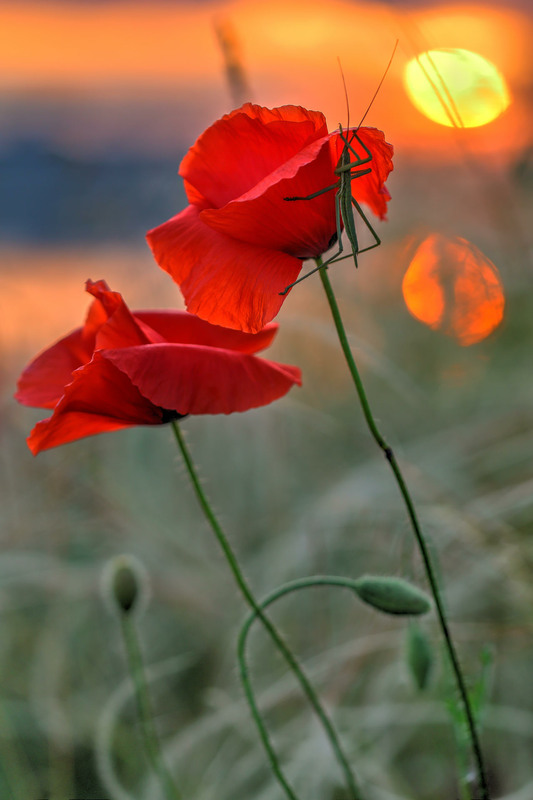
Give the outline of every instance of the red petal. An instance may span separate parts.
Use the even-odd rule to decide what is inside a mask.
[[[182,414],[227,414],[265,405],[284,395],[295,384],[301,382],[300,369],[257,358],[251,355],[194,345],[155,344],[149,347],[134,347],[125,349],[106,351],[102,354],[127,375],[143,396],[156,406]]]
[[[394,147],[385,141],[383,132],[377,129],[363,127],[358,129],[358,135],[372,154],[372,160],[366,164],[362,165],[361,169],[372,168],[371,173],[354,179],[352,183],[352,193],[357,202],[366,204],[381,220],[386,218],[387,205],[390,195],[384,184],[393,167],[392,157]],[[345,144],[338,134],[331,134],[331,140],[334,156],[339,159]],[[351,144],[362,157],[366,155],[359,144],[355,141]]]
[[[96,298],[96,302],[102,309],[106,317],[96,332],[94,342],[94,349],[121,347],[160,341],[161,337],[155,332],[142,327],[135,319],[125,303],[120,293],[109,290],[106,283],[102,280],[95,282],[88,280],[86,284],[86,290]],[[92,313],[101,319],[101,313],[96,309],[92,308],[88,318],[88,323]]]
[[[229,119],[241,114],[245,114],[254,119],[258,119],[264,125],[279,121],[300,123],[302,122],[311,121],[319,135],[324,135],[326,128],[326,121],[322,112],[313,111],[300,106],[289,104],[272,109],[248,102],[246,102],[239,108],[233,110],[223,117]]]
[[[39,452],[83,438],[93,435],[135,426],[136,423],[126,422],[92,413],[84,412],[66,412],[59,417],[53,416],[36,424],[27,440],[28,445],[33,455],[37,455]]]
[[[300,258],[317,257],[329,249],[332,238],[336,232],[335,189],[330,189],[309,200],[286,200],[287,197],[305,197],[337,184],[338,178],[334,172],[337,162],[330,147],[330,137],[326,136],[312,143],[276,169],[246,193],[219,209],[208,209],[201,211],[200,218],[215,230],[251,244],[278,250]]]
[[[217,121],[203,133],[182,161],[179,173],[184,178],[188,201],[200,207],[219,207],[245,193],[271,172],[290,159],[311,142],[327,134],[326,122],[323,114],[294,106],[286,106],[276,109],[267,109],[249,103]]]
[[[92,354],[95,348],[96,336],[101,327],[107,320],[109,315],[95,294],[95,299],[91,304],[87,313],[86,320],[83,329],[83,337],[87,350]],[[109,292],[106,282],[101,280],[92,285],[101,287]],[[92,284],[92,281],[86,281],[86,290],[88,291],[89,284]]]
[[[46,408],[53,408],[63,394],[65,385],[72,380],[72,373],[91,358],[93,352],[87,350],[83,338],[83,332],[81,328],[69,334],[41,353],[26,367],[19,380],[15,399],[25,405]]]
[[[148,324],[136,321],[127,308],[120,294],[110,291],[104,280],[93,282],[89,280],[86,285],[87,291],[95,297],[89,309],[85,325],[60,340],[37,356],[23,372],[18,382],[18,390],[14,397],[24,405],[46,408],[53,408],[63,395],[65,385],[71,382],[73,371],[90,361],[96,347],[112,347],[150,342],[163,341],[161,335],[151,330]]]
[[[94,434],[139,424],[156,424],[162,422],[162,411],[154,406],[143,396],[122,371],[118,370],[100,352],[95,353],[92,361],[75,371],[72,377],[72,382],[65,387],[63,396],[56,406],[53,415],[48,419],[38,423],[28,438],[28,444],[33,453]]]
[[[198,209],[190,206],[182,212],[147,234],[147,239],[158,264],[169,273],[180,286],[189,311],[214,324],[256,333],[277,314],[285,298],[278,293],[295,280],[301,268],[301,261],[283,253],[237,241],[213,230],[200,221]]]
[[[213,325],[188,312],[163,310],[161,311],[135,311],[135,318],[143,324],[147,325],[158,333],[164,341],[173,343],[194,344],[237,351],[243,353],[256,353],[268,347],[271,343],[278,329],[278,324],[270,323],[262,330],[254,334]]]

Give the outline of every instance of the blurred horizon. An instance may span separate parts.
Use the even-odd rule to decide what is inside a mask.
[[[400,2],[391,4],[340,0],[206,0],[202,2],[50,2],[0,2],[0,244],[4,278],[13,294],[0,328],[3,350],[26,341],[28,348],[78,323],[86,304],[83,281],[104,277],[133,304],[179,304],[179,292],[167,275],[156,268],[143,238],[146,231],[181,210],[187,202],[177,171],[183,155],[203,129],[235,106],[219,29],[230,42],[244,77],[242,90],[256,103],[272,106],[293,102],[324,111],[331,131],[348,115],[337,59],[341,61],[346,80],[352,124],[362,116],[378,86],[397,38],[400,42],[394,60],[364,123],[381,128],[395,148],[395,168],[387,183],[392,194],[386,235],[392,239],[405,228],[396,257],[433,230],[470,238],[497,263],[503,233],[490,222],[502,211],[507,236],[514,236],[512,184],[516,177],[526,187],[533,171],[532,51],[533,25],[525,4]],[[510,107],[495,120],[479,128],[456,130],[437,125],[413,106],[402,83],[403,68],[418,50],[425,47],[469,48],[493,62],[508,82],[512,99]],[[50,315],[38,298],[50,296],[52,285],[61,311]],[[34,308],[33,336],[24,327],[23,303]],[[464,224],[461,208],[468,209],[469,225]],[[127,290],[121,281],[129,274]]]
[[[337,61],[339,57],[346,77],[352,120],[359,119],[377,89],[397,37],[398,52],[364,123],[381,128],[396,149],[396,163],[437,167],[461,159],[463,148],[486,158],[489,165],[529,164],[528,150],[533,146],[531,96],[533,22],[517,2],[503,8],[492,2],[472,4],[383,3],[312,0],[206,0],[200,4],[188,2],[52,2],[23,0],[19,2],[0,2],[0,171],[0,237],[5,244],[104,241],[124,242],[178,211],[186,201],[177,172],[182,156],[205,127],[235,106],[225,72],[226,66],[216,25],[231,39],[253,101],[269,107],[291,102],[324,111],[330,130],[346,119],[345,101]],[[456,133],[434,123],[413,107],[402,83],[402,69],[421,46],[469,48],[494,62],[510,86],[512,105],[489,125]]]
[[[208,124],[234,106],[226,79],[224,58],[214,26],[224,26],[231,36],[248,81],[251,101],[270,106],[294,103],[324,111],[331,131],[347,116],[337,61],[339,57],[345,74],[353,119],[360,117],[375,92],[397,39],[398,51],[366,122],[383,128],[395,143],[415,153],[442,152],[450,137],[413,108],[402,86],[401,75],[406,62],[426,48],[457,47],[472,50],[494,62],[510,85],[514,103],[505,116],[505,126],[494,122],[492,135],[472,137],[475,148],[496,149],[490,140],[499,137],[504,150],[517,148],[525,136],[520,125],[532,122],[527,100],[531,90],[533,22],[515,3],[502,7],[490,2],[453,5],[429,3],[384,3],[312,0],[206,0],[200,4],[153,2],[66,3],[22,0],[16,3],[0,2],[0,152],[16,139],[42,139],[73,155],[87,155],[114,150],[175,155],[182,152]]]

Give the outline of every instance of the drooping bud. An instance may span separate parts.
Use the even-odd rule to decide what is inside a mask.
[[[427,685],[433,664],[433,652],[430,641],[425,632],[418,625],[413,622],[408,626],[406,644],[406,653],[407,663],[416,685],[419,690],[423,690]]]
[[[396,615],[419,615],[427,613],[431,607],[431,602],[429,596],[419,588],[401,578],[382,576],[373,576],[367,575],[354,581],[354,589],[362,601],[385,613]]]

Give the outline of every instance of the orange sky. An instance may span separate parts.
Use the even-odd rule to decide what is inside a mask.
[[[346,2],[342,0],[228,0],[224,2],[181,3],[133,2],[87,4],[19,1],[0,3],[0,94],[32,90],[61,90],[96,95],[119,92],[125,96],[155,94],[179,102],[184,98],[184,111],[189,111],[192,97],[201,102],[202,92],[214,103],[212,118],[229,109],[230,102],[222,67],[222,57],[212,28],[216,16],[230,22],[238,37],[254,100],[266,105],[294,102],[325,111],[331,129],[347,116],[336,57],[341,59],[348,84],[353,122],[362,113],[378,84],[397,37],[401,40],[398,52],[368,121],[392,132],[396,144],[422,149],[448,143],[450,134],[424,118],[408,101],[401,82],[403,66],[417,51],[430,47],[462,47],[480,53],[495,63],[508,79],[515,102],[502,119],[491,124],[490,131],[468,134],[477,149],[492,149],[495,141],[524,144],[530,111],[523,100],[532,73],[532,21],[522,14],[478,5],[446,5],[430,10],[398,9],[392,4]]]

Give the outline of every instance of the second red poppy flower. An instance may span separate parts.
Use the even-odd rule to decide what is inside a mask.
[[[285,202],[286,197],[304,197],[336,183],[335,170],[344,144],[338,133],[329,134],[323,114],[296,106],[269,109],[248,103],[216,122],[202,134],[183,160],[180,168],[190,205],[183,211],[148,233],[147,240],[159,265],[171,275],[181,288],[189,311],[215,324],[251,332],[258,331],[277,314],[284,299],[280,293],[297,278],[304,259],[318,257],[327,251],[336,232],[335,191],[328,191],[307,202]],[[357,133],[372,154],[369,173],[354,180],[352,191],[358,202],[365,203],[379,218],[384,218],[389,197],[385,182],[392,167],[392,148],[378,129],[361,127]]]

